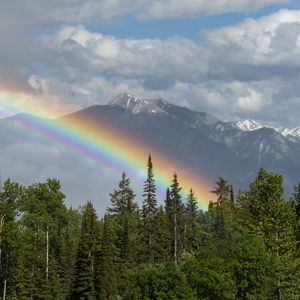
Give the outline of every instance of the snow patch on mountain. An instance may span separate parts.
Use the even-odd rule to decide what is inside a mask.
[[[234,124],[235,127],[244,131],[251,131],[259,129],[264,127],[263,125],[254,120],[248,119],[240,121],[239,121],[235,123]]]
[[[250,119],[245,119],[247,120],[243,120],[233,123],[234,127],[244,131],[250,131],[257,130],[263,128],[270,128],[281,134],[282,136],[290,138],[300,138],[300,127],[292,128],[292,129],[281,127],[275,127],[265,124],[263,124],[254,120]]]
[[[143,113],[154,114],[161,113],[165,113],[163,107],[167,102],[162,99],[143,99],[135,97],[127,93],[122,93],[112,100],[109,104],[110,105],[114,106],[118,106],[130,111],[134,114]]]

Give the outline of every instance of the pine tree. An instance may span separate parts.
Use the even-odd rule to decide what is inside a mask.
[[[218,181],[216,182],[216,186],[214,190],[210,191],[213,193],[217,195],[217,204],[219,205],[221,202],[229,199],[230,189],[230,187],[227,181],[221,177],[220,177]]]
[[[295,239],[296,217],[295,209],[290,201],[285,201],[283,194],[283,177],[279,174],[267,172],[261,168],[255,181],[250,185],[250,189],[242,203],[242,207],[244,211],[243,216],[252,232],[262,237],[268,250],[274,255],[277,261],[276,280],[275,284],[276,288],[276,295],[278,300],[283,299],[284,295],[284,290],[288,290],[289,286],[294,283],[287,279],[292,270],[295,263],[295,257],[296,243]]]
[[[115,219],[116,227],[116,245],[118,249],[120,259],[122,260],[123,264],[128,264],[137,260],[136,253],[137,253],[138,233],[137,229],[139,221],[139,215],[138,206],[134,200],[135,196],[130,186],[130,180],[123,172],[121,180],[119,184],[119,189],[110,194],[111,198],[112,207],[108,208],[108,214]]]
[[[153,249],[154,257],[154,261],[160,263],[167,262],[170,260],[171,252],[171,245],[172,243],[171,238],[170,225],[168,219],[164,210],[162,206],[161,205],[158,209],[154,222],[154,236],[153,241],[154,239]]]
[[[63,293],[66,299],[71,299],[72,284],[74,280],[75,267],[77,254],[77,250],[81,234],[80,227],[82,223],[82,215],[81,211],[70,208],[66,213],[67,224],[61,231],[59,241],[59,263],[58,268],[59,272],[59,276],[63,286]]]
[[[142,228],[143,248],[144,252],[143,259],[151,264],[154,260],[154,243],[157,241],[154,241],[155,219],[157,211],[156,188],[153,171],[153,166],[150,154],[149,156],[147,166],[147,178],[144,184],[143,196],[144,198],[142,210]]]
[[[101,300],[104,299],[109,300],[113,300],[117,298],[117,271],[118,273],[117,264],[117,250],[114,244],[115,239],[114,234],[113,223],[112,219],[105,215],[103,223],[102,235],[101,240],[96,253],[96,270],[95,268],[96,277],[95,286],[97,299]]]
[[[197,219],[198,207],[197,201],[194,193],[192,189],[190,189],[190,193],[188,194],[185,212],[185,222],[186,227],[185,234],[185,247],[187,252],[191,252],[196,249],[197,245],[196,246],[197,242],[198,232],[199,227]]]
[[[130,214],[137,211],[138,208],[136,203],[134,201],[135,196],[136,196],[130,186],[130,180],[127,176],[125,172],[122,172],[122,177],[119,183],[119,187],[118,190],[114,190],[113,193],[110,194],[111,198],[111,207],[107,209],[109,215],[114,216],[120,216],[128,214]]]
[[[181,188],[179,185],[177,174],[175,173],[173,177],[172,183],[169,190],[167,190],[166,207],[166,211],[169,221],[172,238],[172,255],[175,265],[178,261],[178,256],[182,253],[184,246],[184,206],[182,202],[180,192],[181,192]]]
[[[82,224],[81,229],[81,234],[77,252],[75,272],[75,277],[73,285],[72,299],[90,299],[88,300],[96,299],[95,294],[95,255],[98,237],[99,237],[99,231],[97,217],[95,210],[91,202],[88,202],[84,207]]]

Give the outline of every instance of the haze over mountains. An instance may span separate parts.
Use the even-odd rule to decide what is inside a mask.
[[[260,167],[285,174],[286,184],[290,192],[293,185],[300,181],[300,128],[291,130],[266,127],[254,121],[248,120],[237,122],[224,122],[209,114],[174,105],[163,99],[139,99],[124,92],[106,105],[95,105],[61,118],[83,118],[93,119],[100,127],[103,122],[121,133],[127,134],[147,145],[152,146],[186,166],[187,169],[198,173],[212,183],[222,176],[235,185],[236,192],[239,188],[246,188],[251,180],[255,177]],[[29,159],[24,157],[26,164],[20,161],[15,161],[18,165],[8,172],[6,161],[12,158],[9,151],[13,151],[15,158],[22,157],[24,153],[24,144],[28,146],[32,137],[20,134],[20,130],[11,130],[4,123],[10,121],[14,127],[20,127],[17,116],[0,121],[0,140],[1,164],[2,172],[11,176],[15,173],[15,178],[21,175],[17,172],[26,173],[26,167],[39,168],[39,174],[48,177],[54,176],[69,183],[65,185],[65,192],[70,199],[80,195],[80,190],[87,184],[87,191],[90,190],[92,199],[96,196],[98,191],[104,188],[106,196],[118,179],[112,181],[113,173],[102,180],[88,182],[91,175],[98,177],[91,161],[85,162],[90,166],[79,171],[83,165],[81,161],[76,171],[83,173],[69,178],[70,174],[74,172],[74,161],[67,164],[68,159],[66,153],[60,149],[52,148],[41,140],[34,141],[35,145],[35,154]],[[63,166],[63,171],[46,174],[49,170],[49,156],[54,155],[51,161],[52,169],[56,166]],[[32,177],[31,181],[41,180],[32,172],[26,175]],[[79,190],[71,192],[75,185]],[[88,184],[99,185],[92,188]],[[37,152],[41,149],[40,158]],[[91,172],[86,175],[82,172]],[[40,162],[35,162],[35,157]]]

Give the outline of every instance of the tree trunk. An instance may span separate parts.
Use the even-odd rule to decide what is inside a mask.
[[[174,216],[174,263],[177,264],[177,215],[175,211]]]
[[[0,265],[1,267],[2,252],[2,231],[4,223],[4,222],[6,215],[5,213],[1,218],[0,221]]]
[[[46,238],[46,279],[48,282],[49,274],[49,234],[48,227],[47,225]]]
[[[7,281],[5,278],[4,283],[3,296],[3,300],[7,299],[6,298],[6,291]]]

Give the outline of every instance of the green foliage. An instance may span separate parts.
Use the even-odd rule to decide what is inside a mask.
[[[114,220],[115,227],[116,231],[116,246],[118,250],[119,257],[123,265],[134,264],[137,260],[136,254],[137,252],[139,240],[138,234],[139,220],[139,212],[137,203],[134,201],[135,195],[130,185],[130,180],[124,172],[121,179],[119,183],[119,189],[114,191],[111,195],[111,199],[112,207],[108,209],[108,213]]]
[[[176,265],[178,261],[178,257],[184,250],[184,235],[185,229],[184,210],[184,206],[182,202],[181,195],[181,188],[178,181],[178,177],[176,172],[173,177],[172,183],[170,187],[167,191],[166,205],[165,208],[169,223],[171,235],[172,247],[172,256]]]
[[[153,171],[153,166],[150,154],[149,156],[147,166],[147,178],[144,184],[143,195],[144,199],[142,209],[142,231],[141,229],[142,235],[142,249],[141,253],[143,261],[147,262],[152,263],[157,255],[158,254],[154,252],[157,250],[156,244],[159,242],[154,238],[156,238],[155,231],[155,223],[157,211],[156,188]]]
[[[243,221],[254,234],[262,238],[267,248],[274,256],[276,260],[276,264],[274,280],[273,284],[277,298],[281,299],[287,293],[286,297],[292,297],[288,291],[291,287],[291,282],[288,278],[294,267],[296,256],[296,213],[294,205],[291,201],[286,201],[283,197],[283,177],[279,174],[267,172],[261,168],[256,179],[250,186],[250,190],[245,195],[242,202]]]
[[[179,268],[172,264],[163,264],[159,265],[150,265],[142,266],[132,271],[128,275],[128,284],[123,299],[126,300],[138,300],[143,299],[148,300],[152,299],[159,300],[175,300],[179,299],[190,300],[197,299],[184,274]]]
[[[114,244],[115,240],[113,222],[113,220],[107,216],[105,216],[102,227],[101,238],[98,244],[95,260],[95,287],[97,299],[104,299],[111,300],[116,299],[117,295],[117,283],[118,275],[117,277],[118,267],[117,250]]]
[[[4,286],[6,283],[6,292],[8,296],[15,295],[16,289],[18,285],[19,261],[21,246],[20,240],[21,238],[17,222],[19,202],[22,196],[23,188],[16,183],[6,180],[0,193],[0,291],[4,291]]]
[[[219,203],[223,201],[229,200],[230,198],[230,186],[226,180],[224,178],[220,177],[218,181],[216,182],[216,186],[214,190],[210,192],[216,194],[217,198],[217,202]]]
[[[300,184],[296,185],[292,198],[286,202],[283,195],[283,178],[279,174],[260,170],[256,179],[252,182],[248,191],[241,191],[234,198],[233,187],[221,177],[214,191],[218,197],[218,201],[210,205],[208,211],[198,210],[196,196],[191,189],[184,205],[176,173],[166,194],[165,207],[157,207],[156,190],[152,162],[149,156],[143,194],[143,204],[140,210],[135,200],[135,195],[130,185],[130,179],[123,173],[118,187],[111,195],[111,206],[100,222],[93,206],[89,201],[81,211],[66,207],[59,181],[54,179],[24,187],[7,179],[0,193],[0,300],[5,293],[5,299],[77,299],[104,300],[149,299],[266,300],[270,299],[285,300],[300,300],[300,264],[299,239],[300,225]]]
[[[199,241],[198,239],[200,231],[200,225],[198,221],[198,205],[197,200],[194,193],[192,189],[191,189],[189,194],[187,198],[187,201],[185,211],[185,251],[191,253],[195,251],[199,245]]]
[[[95,256],[97,244],[97,240],[99,236],[99,225],[97,220],[97,216],[94,208],[91,202],[88,202],[85,206],[83,212],[83,218],[81,228],[81,232],[80,239],[77,251],[76,264],[76,269],[74,281],[73,288],[72,299],[96,299],[95,294]]]

